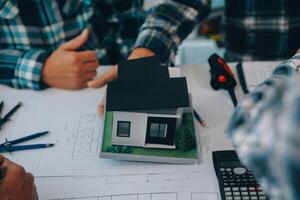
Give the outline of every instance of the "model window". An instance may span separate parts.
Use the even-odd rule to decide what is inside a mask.
[[[130,137],[130,122],[126,121],[118,121],[117,128],[117,136],[120,137]]]
[[[150,137],[153,137],[166,138],[167,134],[167,124],[153,123],[151,123],[150,128]]]

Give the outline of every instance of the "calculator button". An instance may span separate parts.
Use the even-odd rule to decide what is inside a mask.
[[[246,192],[241,192],[242,196],[247,196],[248,194],[248,192],[244,191]]]
[[[229,172],[231,171],[231,168],[226,168],[226,171]]]
[[[233,192],[233,195],[236,196],[240,196],[240,192]]]
[[[243,191],[247,191],[247,187],[241,187],[240,190]]]
[[[234,187],[233,186],[232,191],[239,191],[239,188],[238,187]]]
[[[233,200],[233,197],[229,196],[227,196],[226,195],[225,200]]]
[[[231,188],[229,187],[225,187],[224,190],[226,192],[231,191]]]
[[[259,190],[258,195],[265,195],[265,192],[261,191],[260,192]]]
[[[251,191],[256,191],[256,188],[254,187],[249,187],[248,190]]]
[[[225,192],[225,196],[231,196],[232,194],[232,192]]]
[[[247,196],[244,196],[243,195],[242,200],[249,200],[251,198]]]
[[[232,182],[231,181],[230,185],[233,186],[236,184]]]
[[[267,199],[266,196],[259,196],[259,200],[266,200]]]
[[[241,200],[241,197],[239,196],[234,196],[234,200]]]
[[[250,195],[253,196],[257,195],[257,193],[255,192],[250,192]]]
[[[253,200],[258,200],[258,197],[256,196],[251,196],[250,199]]]
[[[222,172],[225,171],[225,168],[220,168],[221,173]]]
[[[234,168],[233,172],[236,174],[240,175],[245,174],[247,170],[243,167],[238,167]]]
[[[225,186],[228,186],[228,183],[226,182],[222,184]]]

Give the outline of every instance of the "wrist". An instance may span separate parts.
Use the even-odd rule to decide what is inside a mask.
[[[155,54],[154,52],[147,48],[140,47],[135,49],[134,49],[131,53],[128,58],[128,60],[135,59],[139,58],[146,57],[154,56]]]

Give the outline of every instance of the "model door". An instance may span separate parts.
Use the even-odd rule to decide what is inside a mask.
[[[170,145],[174,145],[175,136],[176,130],[176,123],[177,119],[175,118],[171,118],[153,117],[148,117],[147,127],[146,144],[153,144]]]

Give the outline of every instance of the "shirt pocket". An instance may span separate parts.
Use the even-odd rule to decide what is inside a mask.
[[[14,0],[0,0],[0,18],[5,19],[9,19],[7,20],[15,18],[19,13],[19,10]]]

